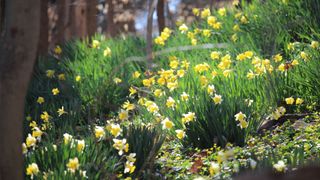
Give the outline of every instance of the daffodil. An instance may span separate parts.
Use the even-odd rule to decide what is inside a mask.
[[[60,107],[62,108],[59,108],[57,112],[59,117],[62,116],[62,115],[68,113],[64,110],[64,106]]]
[[[128,162],[128,160],[125,164],[125,166],[124,173],[128,173],[132,174],[134,171],[136,167],[133,162]]]
[[[66,79],[65,74],[62,73],[58,75],[58,79],[62,81],[65,81]]]
[[[226,16],[226,8],[219,8],[218,10],[218,14],[221,16]]]
[[[197,8],[193,8],[192,11],[195,16],[199,16],[200,14],[200,10]]]
[[[220,165],[219,164],[215,162],[211,162],[210,164],[209,171],[210,175],[213,176],[219,173],[220,171]]]
[[[96,126],[94,130],[95,136],[96,138],[100,140],[104,138],[105,137],[105,133],[104,128],[100,126]]]
[[[95,48],[95,49],[100,47],[100,42],[97,40],[93,40],[92,43],[92,47]]]
[[[317,41],[312,41],[310,45],[312,47],[310,48],[317,49],[319,46],[319,42]]]
[[[123,108],[128,111],[133,110],[135,109],[135,105],[131,103],[128,101],[127,101],[122,105],[122,109]]]
[[[211,52],[210,56],[212,60],[218,60],[220,57],[221,52],[217,51],[212,51],[214,52]]]
[[[81,153],[81,151],[82,153],[85,147],[85,141],[83,140],[77,140],[77,151]]]
[[[40,120],[41,119],[45,122],[47,123],[47,121],[48,123],[51,117],[48,113],[49,112],[44,111],[40,116]]]
[[[129,148],[129,144],[128,144],[126,139],[118,140],[120,139],[113,139],[113,143],[114,141],[113,147],[119,151],[118,154],[121,156],[124,152],[128,152]]]
[[[121,83],[123,81],[119,78],[117,77],[113,79],[114,83],[117,84]]]
[[[108,46],[103,52],[103,55],[104,57],[111,56],[111,50]]]
[[[63,134],[64,140],[64,144],[68,144],[73,140],[73,136],[67,133],[65,133]]]
[[[169,108],[175,108],[176,104],[175,105],[175,100],[171,97],[169,97],[166,102],[166,106]]]
[[[29,147],[34,147],[36,144],[36,138],[34,137],[30,134],[29,133],[26,139],[26,145],[29,149]]]
[[[195,120],[196,118],[195,113],[191,112],[186,113],[188,114],[183,114],[182,122],[184,123],[188,123]]]
[[[80,165],[79,162],[78,158],[76,157],[72,159],[69,159],[69,160],[66,166],[67,166],[68,171],[72,173],[73,173],[77,172],[75,171],[78,170]]]
[[[58,44],[54,49],[54,53],[58,55],[60,55],[62,52],[62,50],[60,46]]]
[[[127,120],[129,117],[128,111],[126,110],[121,109],[118,116],[120,120]]]
[[[223,100],[221,95],[215,94],[216,95],[212,98],[215,104],[221,104],[221,103]]]
[[[55,73],[55,71],[53,70],[47,70],[46,72],[46,76],[49,78],[53,78]]]
[[[79,75],[78,74],[75,78],[76,83],[77,82],[80,82],[81,80],[81,76]]]
[[[37,103],[41,104],[45,102],[45,99],[42,97],[38,97],[37,102]]]
[[[60,92],[58,88],[53,88],[52,91],[53,96],[54,95],[58,95]]]
[[[162,128],[165,129],[170,129],[174,126],[173,122],[168,119],[170,118],[166,118],[160,123],[162,124]]]
[[[132,75],[133,78],[136,79],[140,77],[141,73],[139,71],[135,71]]]
[[[180,96],[182,101],[188,101],[189,97],[189,95],[185,92],[183,92]]]
[[[30,176],[32,180],[34,177],[35,176],[39,173],[39,169],[37,164],[36,163],[32,163],[31,165],[30,163],[26,169],[26,175]]]
[[[182,33],[186,33],[188,31],[188,27],[184,24],[183,24],[179,27],[179,31]]]
[[[293,97],[288,97],[290,98],[285,98],[286,104],[291,105],[293,104],[295,100],[294,99]]]
[[[130,94],[129,92],[129,96],[132,96],[137,93],[137,90],[135,88],[131,87],[129,89]]]
[[[301,98],[297,98],[296,101],[296,105],[299,105],[303,103],[305,101]]]
[[[286,163],[285,165],[284,161],[280,160],[275,164],[274,163],[273,167],[276,171],[281,172],[285,172],[286,168]]]
[[[201,10],[201,18],[205,18],[211,15],[211,12],[209,8],[205,8],[202,12]]]
[[[239,113],[238,113],[234,116],[237,122],[238,121],[242,121],[246,119],[246,115],[244,114],[240,111]]]
[[[122,130],[119,124],[112,124],[107,127],[109,128],[107,128],[114,137],[117,137],[121,134]]]
[[[283,57],[282,58],[281,54],[278,54],[273,57],[273,59],[276,61],[274,62],[278,62],[282,61]]]
[[[185,132],[183,130],[177,129],[179,130],[175,130],[176,134],[176,135],[179,139],[183,139],[185,136]]]
[[[213,95],[214,91],[215,93],[215,89],[214,85],[208,85],[207,91],[209,95]]]

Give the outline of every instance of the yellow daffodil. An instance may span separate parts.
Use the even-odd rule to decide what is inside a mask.
[[[290,98],[285,98],[286,104],[291,105],[293,104],[295,100],[294,99],[293,97],[288,97]]]
[[[104,57],[111,56],[111,52],[112,53],[110,48],[108,47],[103,51],[103,55]]]
[[[77,140],[77,151],[81,153],[82,153],[85,147],[85,141],[83,140]]]
[[[237,122],[238,121],[242,121],[246,119],[246,115],[244,114],[240,111],[239,113],[238,113],[234,116]]]
[[[28,134],[28,137],[26,139],[26,145],[29,149],[29,147],[34,147],[36,144],[36,138],[34,137],[30,134]]]
[[[296,101],[296,105],[299,105],[303,103],[305,101],[301,98],[297,98]]]
[[[221,103],[223,100],[221,95],[215,94],[216,95],[212,98],[215,104],[221,104]]]
[[[175,130],[176,134],[176,135],[179,139],[183,139],[185,136],[185,132],[183,130],[177,129],[179,130]]]
[[[41,104],[45,102],[45,99],[42,97],[38,97],[37,102],[37,103]]]
[[[63,107],[59,108],[57,112],[59,117],[63,115],[63,114],[67,114],[68,113],[64,110],[64,106],[61,106]]]
[[[127,120],[129,117],[128,111],[121,109],[118,116],[120,120]]]
[[[129,148],[129,144],[128,144],[126,139],[118,140],[120,139],[113,139],[114,144],[113,145],[114,148],[118,150],[118,154],[121,156],[124,152],[128,152]]]
[[[162,128],[165,129],[170,129],[174,126],[173,122],[168,119],[170,118],[166,118],[160,123],[162,124]]]
[[[96,138],[100,140],[104,138],[105,137],[105,133],[104,128],[100,126],[96,126],[94,130],[95,136]]]
[[[72,173],[73,173],[77,172],[75,171],[78,170],[80,165],[79,162],[78,158],[76,157],[72,159],[69,159],[69,160],[66,166],[67,166],[68,171]]]
[[[60,92],[58,88],[53,88],[52,91],[53,96],[54,95],[58,95]]]
[[[100,47],[100,42],[97,40],[93,40],[92,43],[92,47],[95,49]]]
[[[26,175],[31,176],[31,179],[35,178],[33,177],[35,176],[39,173],[39,169],[37,164],[36,163],[32,163],[31,165],[30,163],[26,169]]]
[[[72,142],[73,138],[73,136],[67,133],[65,133],[63,134],[64,140],[64,144],[70,144],[68,143]]]
[[[58,55],[60,55],[62,52],[62,50],[60,46],[58,44],[54,49],[54,53]]]

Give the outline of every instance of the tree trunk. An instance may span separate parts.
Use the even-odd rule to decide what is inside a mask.
[[[114,19],[114,7],[113,0],[106,0],[106,5],[108,5],[107,14],[107,29],[106,34],[107,36],[111,36],[112,37],[116,35]]]
[[[56,2],[58,18],[56,26],[56,32],[55,32],[52,40],[55,42],[52,44],[62,44],[64,42],[65,38],[65,30],[66,25],[65,21],[66,15],[66,8],[67,8],[66,4],[66,0],[57,0]]]
[[[92,36],[96,33],[97,29],[97,13],[98,13],[97,9],[98,1],[96,0],[87,0],[87,15],[86,19],[87,23],[87,34],[88,36]]]
[[[153,57],[152,50],[152,41],[153,23],[153,17],[154,11],[156,7],[157,3],[157,0],[149,0],[149,7],[147,21],[147,32],[146,39],[147,43],[146,47],[147,61],[147,66],[148,70],[151,70],[153,65],[152,64]]]
[[[5,1],[6,0],[0,0],[0,35],[1,37],[2,30],[4,27],[3,28],[4,24],[4,13],[5,13],[4,9],[5,3],[4,5]]]
[[[76,0],[74,4],[75,4],[74,7],[75,8],[74,11],[75,14],[71,16],[74,16],[73,20],[72,18],[72,23],[74,23],[73,30],[75,36],[79,38],[84,38],[87,34],[87,20],[86,22],[87,14],[87,4],[86,0]]]
[[[38,52],[37,54],[42,56],[46,56],[48,52],[48,44],[49,29],[48,6],[48,0],[41,0],[40,5],[41,10],[40,19],[40,24],[41,24],[40,28],[40,32],[38,46]]]
[[[1,116],[0,121],[0,145],[1,149],[0,168],[0,179],[12,179],[16,180],[23,179],[23,160],[21,143],[23,142],[23,127],[25,97],[36,57],[37,48],[40,25],[40,0],[30,0],[26,1],[16,0],[6,0],[5,15],[6,23],[4,35],[0,39],[0,112]]]
[[[165,16],[164,12],[165,0],[158,0],[157,11],[158,25],[159,31],[159,35],[162,32],[165,27]]]

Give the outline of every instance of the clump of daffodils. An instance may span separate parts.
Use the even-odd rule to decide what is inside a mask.
[[[161,33],[159,37],[155,38],[154,42],[159,45],[164,46],[165,44],[165,43],[170,36],[172,32],[172,30],[170,30],[170,29],[166,27]]]
[[[239,121],[239,122],[238,126],[239,125],[241,129],[247,128],[248,126],[248,122],[246,120],[247,116],[243,113],[241,111],[235,115],[235,120],[238,121]]]

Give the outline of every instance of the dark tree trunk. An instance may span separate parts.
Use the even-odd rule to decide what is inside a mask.
[[[5,0],[0,0],[0,37],[1,35],[2,29],[4,28],[3,25],[4,27],[4,22],[5,8],[4,10],[5,4]]]
[[[5,0],[5,15],[6,23],[4,31],[4,35],[0,37],[0,112],[1,116],[0,121],[0,146],[1,150],[0,167],[0,180],[18,180],[23,179],[23,157],[22,153],[23,131],[22,124],[23,126],[25,97],[36,57],[40,25],[40,0]]]
[[[87,23],[87,34],[88,36],[92,36],[96,33],[97,29],[97,9],[98,1],[96,0],[87,0],[87,15],[86,19]]]
[[[107,29],[106,34],[107,36],[111,36],[112,37],[116,35],[116,32],[114,20],[114,7],[113,0],[106,0],[107,6],[108,4],[107,17]]]
[[[40,24],[41,24],[40,28],[40,32],[38,46],[38,53],[36,54],[43,56],[47,55],[48,51],[48,44],[49,29],[48,6],[48,0],[41,0],[40,5],[41,10],[40,19]]]
[[[161,33],[165,27],[165,13],[164,9],[165,5],[165,0],[158,0],[157,8],[157,12],[158,22],[159,33]]]
[[[66,23],[65,25],[66,10],[67,6],[66,5],[66,0],[57,0],[56,2],[58,18],[56,26],[56,32],[54,33],[55,35],[53,37],[54,44],[62,44],[64,42],[65,38],[65,29]]]

